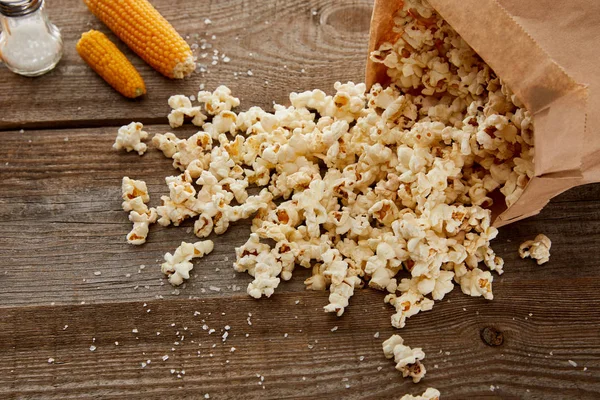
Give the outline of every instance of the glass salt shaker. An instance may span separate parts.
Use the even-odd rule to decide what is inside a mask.
[[[59,29],[48,20],[44,5],[44,0],[0,0],[0,20],[2,31],[0,35],[0,58],[12,72],[26,76],[36,76],[41,75],[53,69],[62,57],[63,49],[63,44]]]

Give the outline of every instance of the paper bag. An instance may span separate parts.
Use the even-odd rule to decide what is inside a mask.
[[[508,85],[533,115],[535,148],[535,174],[519,199],[507,210],[503,200],[496,202],[494,226],[501,226],[537,214],[551,198],[574,186],[600,181],[600,0],[574,0],[567,2],[548,0],[427,0],[437,11]],[[401,0],[375,0],[370,32],[369,53],[387,41],[394,42],[393,16],[402,6]],[[389,82],[384,65],[367,60],[366,81],[368,87],[377,82],[385,85]]]

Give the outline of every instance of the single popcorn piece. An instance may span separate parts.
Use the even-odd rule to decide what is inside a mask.
[[[128,152],[133,151],[137,151],[139,155],[143,155],[147,149],[147,145],[141,141],[148,139],[148,133],[142,130],[144,125],[138,122],[137,122],[133,122],[128,125],[119,128],[115,142],[112,147],[116,150],[124,149]]]
[[[165,261],[161,266],[161,271],[167,276],[170,283],[174,286],[182,285],[183,281],[189,279],[189,272],[193,269],[193,265],[191,261],[194,258],[201,258],[213,251],[214,243],[210,240],[206,240],[193,243],[182,242],[180,246],[176,249],[174,253],[166,253],[164,257]]]
[[[390,338],[383,342],[383,350],[385,357],[389,359],[393,358],[396,363],[396,369],[402,373],[403,377],[411,377],[414,383],[418,383],[424,376],[426,372],[426,369],[420,361],[424,359],[425,355],[421,348],[415,348],[413,349],[403,344],[404,342],[402,337],[398,335],[392,335]]]
[[[384,301],[395,307],[396,311],[396,314],[392,315],[391,320],[392,326],[399,328],[403,328],[406,323],[406,319],[422,311],[427,311],[432,309],[434,304],[433,300],[426,298],[421,294],[413,290],[409,290],[402,293],[399,297],[394,294],[387,294]]]
[[[522,243],[519,247],[519,254],[522,259],[529,257],[536,260],[538,265],[541,265],[549,261],[551,244],[551,240],[544,234],[538,234],[534,240],[529,240]]]
[[[123,200],[122,207],[124,211],[128,212],[133,210],[139,212],[144,212],[148,209],[145,205],[150,200],[146,183],[141,180],[135,180],[128,177],[123,177],[122,182],[122,196]]]
[[[425,392],[420,395],[413,395],[407,394],[403,396],[400,400],[439,400],[441,395],[440,394],[440,393],[437,389],[433,388],[427,388]]]
[[[164,134],[155,134],[152,140],[153,145],[158,149],[161,150],[166,157],[172,158],[174,154],[178,152],[178,144],[183,141],[179,139],[172,133],[169,132]]]
[[[185,117],[192,117],[192,123],[197,126],[202,126],[207,118],[202,112],[200,106],[193,107],[190,99],[183,95],[177,95],[169,97],[168,103],[172,110],[168,116],[169,123],[172,128],[183,126]]]
[[[489,271],[484,271],[478,268],[475,268],[467,272],[463,275],[457,278],[455,274],[456,281],[460,284],[463,293],[475,297],[483,296],[487,300],[493,300],[492,285],[493,277]]]
[[[139,213],[136,211],[131,211],[129,216],[129,220],[133,223],[133,227],[131,231],[127,236],[128,243],[135,245],[139,245],[145,243],[149,230],[149,225],[156,222],[158,215],[155,208],[150,208],[147,212]]]

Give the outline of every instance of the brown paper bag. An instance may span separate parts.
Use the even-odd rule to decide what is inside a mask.
[[[495,226],[501,226],[537,214],[551,198],[574,186],[600,181],[600,0],[574,0],[567,2],[548,0],[427,0],[438,12],[513,90],[534,117],[535,175],[518,201],[508,209],[504,208],[495,213]],[[386,41],[394,41],[393,16],[402,6],[401,0],[375,0],[371,25],[369,53]],[[368,60],[366,72],[367,87],[377,82],[385,85],[389,82],[384,66]]]

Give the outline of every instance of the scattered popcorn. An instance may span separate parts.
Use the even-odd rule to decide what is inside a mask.
[[[404,395],[400,400],[439,400],[440,398],[440,393],[437,389],[433,388],[427,388],[425,392],[423,394],[414,396],[409,394]]]
[[[383,351],[386,358],[393,358],[396,363],[396,369],[403,373],[403,377],[411,376],[414,383],[418,383],[426,373],[425,367],[419,361],[424,359],[425,355],[421,348],[416,348],[412,349],[409,347],[404,345],[402,337],[398,335],[393,335],[390,338],[383,342]]]
[[[529,240],[522,243],[519,248],[519,254],[521,258],[531,257],[533,259],[537,260],[537,264],[541,265],[549,261],[551,244],[551,240],[543,234],[538,234],[534,240]]]
[[[125,149],[127,152],[134,151],[138,152],[139,155],[143,155],[147,149],[147,145],[141,141],[145,140],[148,136],[148,133],[142,130],[144,124],[133,122],[118,129],[117,136],[113,148],[117,150]]]
[[[239,113],[231,111],[241,103],[226,86],[197,93],[198,107],[187,96],[177,95],[169,98],[171,126],[180,126],[187,115],[203,129],[186,140],[169,133],[155,135],[151,142],[172,161],[179,174],[165,178],[169,191],[155,211],[158,224],[178,226],[187,219],[194,219],[194,234],[201,238],[225,233],[231,224],[242,219],[252,219],[250,238],[236,250],[235,271],[248,273],[254,278],[246,290],[251,297],[271,296],[282,281],[290,280],[296,268],[310,268],[312,273],[304,283],[309,290],[329,290],[329,301],[323,309],[341,316],[357,288],[365,286],[387,292],[385,302],[396,309],[390,320],[395,328],[403,328],[408,318],[432,309],[435,300],[442,300],[457,284],[465,294],[493,300],[492,286],[494,274],[502,274],[504,263],[489,246],[499,232],[492,225],[491,207],[498,192],[504,196],[504,207],[516,202],[533,175],[533,119],[528,111],[487,65],[429,5],[421,0],[405,0],[395,19],[395,42],[382,43],[370,58],[386,67],[391,83],[386,89],[377,83],[368,91],[365,84],[336,82],[333,95],[317,90],[289,94],[290,106],[275,104],[271,113],[256,106]],[[173,254],[167,253],[162,268],[172,285],[181,285],[193,266],[190,260],[212,251],[213,243],[209,242],[184,243]],[[397,368],[417,383],[425,373],[422,349],[405,347],[397,334],[384,342],[385,355],[396,360]],[[142,236],[155,217],[143,197],[147,190],[139,185],[137,195],[125,200],[138,225],[136,235]],[[522,253],[545,263],[551,242],[538,240],[522,245]],[[418,398],[437,398],[439,392],[432,388]]]
[[[182,242],[173,254],[167,253],[164,257],[165,261],[161,266],[161,270],[166,276],[167,274],[170,283],[175,286],[182,284],[184,279],[189,279],[189,273],[193,268],[191,261],[194,258],[201,258],[213,251],[214,243],[210,240],[193,243]]]

